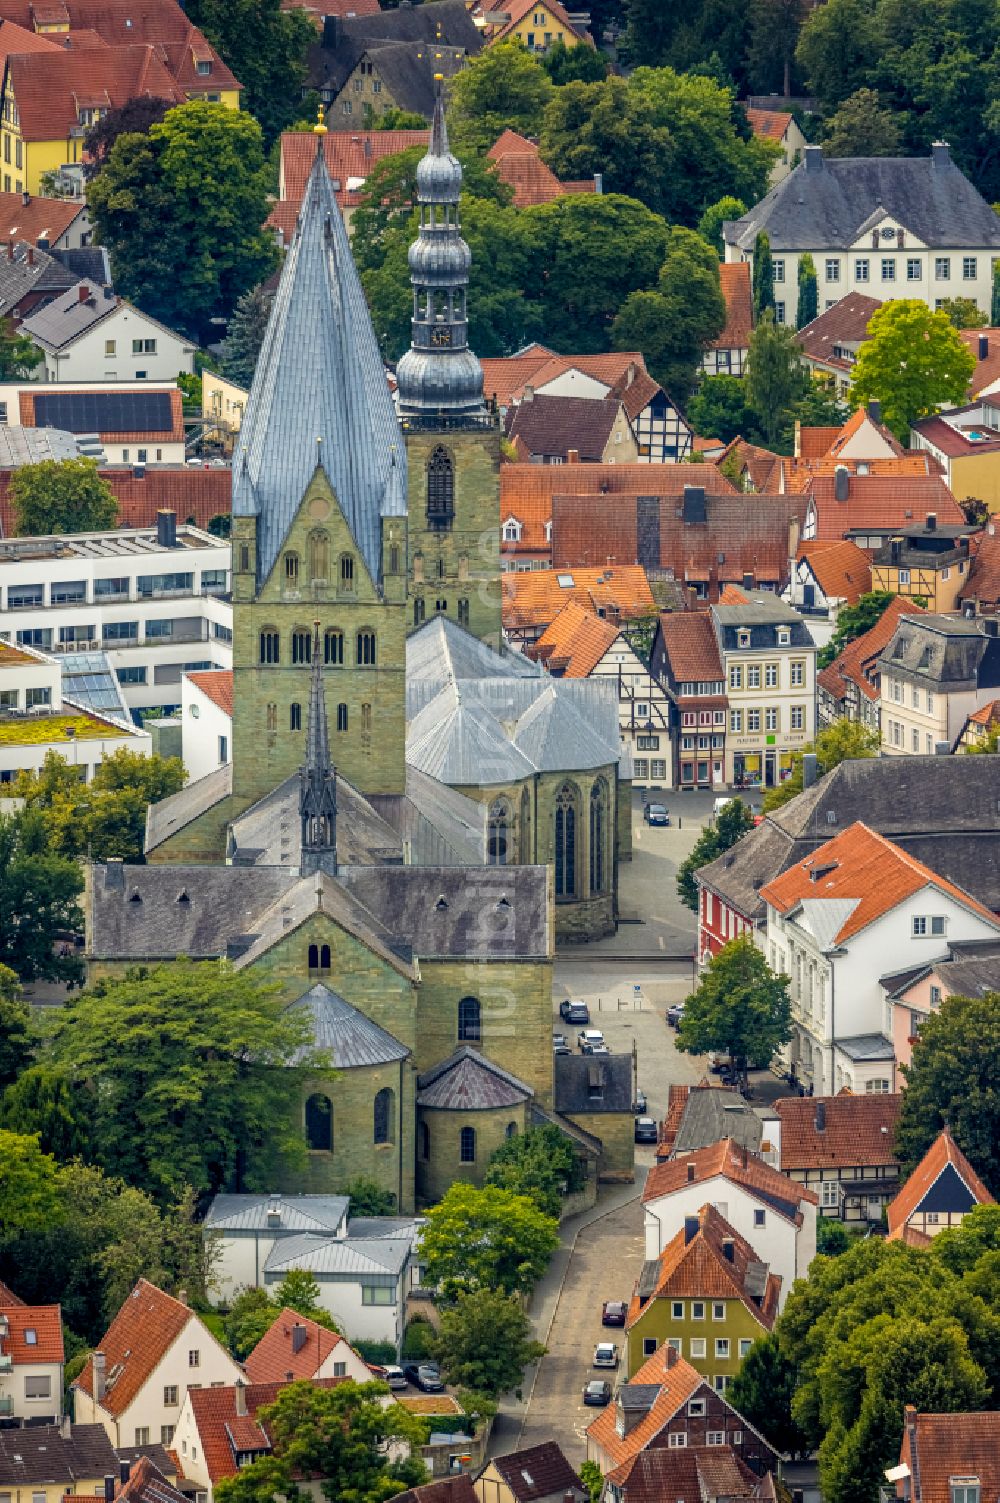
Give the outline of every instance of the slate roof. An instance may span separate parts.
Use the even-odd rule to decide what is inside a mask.
[[[781,914],[794,916],[804,899],[817,906],[830,899],[841,900],[827,943],[840,945],[893,910],[903,901],[929,887],[949,896],[964,908],[1000,929],[1000,923],[990,910],[901,848],[858,821],[761,888],[761,899]],[[808,914],[802,921],[808,925]]]
[[[106,1357],[107,1389],[100,1406],[115,1419],[123,1414],[143,1388],[175,1341],[193,1320],[207,1342],[215,1343],[215,1339],[190,1308],[141,1277],[126,1298],[97,1347]],[[75,1385],[93,1398],[93,1364],[88,1362],[75,1381]]]
[[[762,1124],[760,1119],[739,1093],[709,1086],[691,1088],[687,1095],[673,1141],[673,1155],[678,1157],[708,1147],[726,1137],[757,1155],[762,1141]]]
[[[268,1230],[268,1212],[279,1212],[281,1232],[325,1232],[336,1235],[346,1221],[349,1210],[349,1197],[337,1195],[234,1194],[217,1194],[211,1202],[205,1216],[204,1227],[220,1232]]]
[[[571,1055],[554,1056],[553,1102],[555,1111],[563,1115],[615,1113],[631,1113],[632,1097],[631,1057],[627,1054],[614,1054],[603,1056]],[[601,1088],[601,1096],[591,1096],[591,1087]]]
[[[572,678],[589,676],[619,637],[618,628],[603,620],[575,601],[569,601],[553,620],[534,645],[533,652],[546,666],[551,674]]]
[[[897,1167],[898,1163],[894,1149],[894,1137],[901,1104],[900,1094],[856,1095],[844,1093],[835,1096],[808,1098],[791,1097],[777,1100],[768,1113],[776,1116],[780,1123],[780,1167],[783,1172],[829,1168],[872,1167]],[[823,1107],[823,1128],[817,1126],[819,1105]]]
[[[547,958],[553,953],[546,897],[548,875],[546,867],[487,866],[476,870],[473,881],[464,868],[366,867],[343,873],[343,880],[360,901],[381,918],[398,940],[410,946],[423,959],[467,956],[471,958]]]
[[[8,1334],[0,1340],[0,1352],[12,1359],[14,1366],[42,1363],[62,1363],[65,1359],[60,1305],[56,1304],[28,1306],[19,1301],[9,1306],[0,1301],[9,1329]],[[33,1333],[33,1340],[28,1340],[28,1332]]]
[[[483,48],[483,37],[468,12],[463,0],[439,0],[433,12],[425,12],[417,6],[341,19],[335,28],[325,27],[322,37],[311,47],[307,55],[308,86],[337,94],[366,51],[374,63],[376,53],[400,44],[420,44],[419,49],[427,54],[425,61],[432,77],[434,60],[431,51],[475,55]],[[430,114],[434,103],[431,96],[429,109],[420,113]]]
[[[986,941],[954,942],[948,947],[947,954],[906,971],[879,979],[891,997],[899,997],[917,981],[932,974],[940,979],[948,989],[948,994],[970,997],[981,997],[990,992],[1000,991],[1000,942]]]
[[[348,1345],[342,1335],[289,1308],[284,1308],[245,1359],[244,1365],[249,1383],[279,1382],[286,1379],[314,1378],[337,1347]],[[305,1333],[301,1346],[296,1351],[291,1333],[296,1326]]]
[[[318,983],[289,1005],[290,1010],[307,1010],[310,1016],[316,1046],[328,1053],[336,1069],[378,1066],[407,1058],[411,1051],[392,1036],[323,984]]]
[[[750,267],[750,262],[721,263],[719,268],[720,286],[726,305],[726,322],[721,332],[707,348],[722,349],[748,349],[753,324]]]
[[[795,339],[806,358],[847,370],[851,369],[851,362],[834,352],[834,346],[845,347],[859,345],[866,339],[868,323],[873,315],[882,305],[882,301],[854,291],[842,298],[796,332]]]
[[[1000,638],[984,634],[984,621],[940,614],[927,613],[901,620],[879,661],[879,669],[912,684],[932,683],[943,694],[1000,685]]]
[[[919,1413],[906,1406],[900,1461],[909,1467],[913,1503],[952,1503],[953,1496],[952,1479],[974,1478],[979,1482],[980,1496],[984,1501],[1000,1497],[1000,1411],[937,1414]]]
[[[523,400],[508,414],[507,437],[522,444],[526,453],[533,456],[557,456],[565,461],[570,450],[577,450],[581,463],[602,461],[621,410],[621,403],[615,399],[543,395],[535,395],[529,400]]]
[[[436,94],[436,76],[452,77],[466,65],[467,55],[464,49],[447,46],[430,46],[425,42],[398,41],[393,43],[380,42],[363,50],[358,59],[370,65],[376,77],[381,79],[397,107],[430,118],[433,113]]]
[[[720,1176],[745,1189],[753,1196],[767,1203],[787,1220],[800,1223],[802,1204],[818,1204],[817,1197],[813,1191],[791,1180],[732,1140],[725,1139],[680,1158],[658,1163],[648,1173],[642,1196],[644,1204],[671,1194],[691,1183],[706,1184]],[[689,1177],[693,1168],[694,1178]]]
[[[308,183],[299,226],[284,264],[233,458],[233,514],[258,516],[258,580],[268,578],[313,472],[321,465],[338,500],[374,586],[380,588],[382,515],[406,515],[406,453],[372,324],[324,159],[316,156]]]
[[[69,140],[71,133],[79,128],[78,99],[99,102],[104,109],[118,108],[134,97],[155,97],[174,105],[186,102],[186,95],[154,48],[145,44],[76,50],[63,49],[10,56],[7,67],[7,85],[17,101],[21,134],[25,141]]]
[[[9,244],[5,254],[0,250],[0,316],[8,317],[27,294],[55,294],[75,284],[76,278],[53,256],[36,248],[29,242],[19,240]]]
[[[946,146],[935,145],[929,158],[825,158],[820,147],[806,147],[802,162],[742,218],[723,227],[726,242],[751,252],[757,233],[766,229],[774,252],[801,250],[848,250],[876,215],[894,220],[932,249],[1000,247],[1000,219],[952,161]]]
[[[86,280],[104,285],[112,283],[112,279],[109,254],[106,247],[99,245],[80,246],[54,249],[51,254],[72,274],[75,281]]]
[[[686,1218],[677,1233],[669,1240],[660,1255],[645,1264],[630,1301],[625,1329],[631,1330],[649,1310],[651,1300],[658,1298],[738,1299],[763,1328],[770,1331],[777,1313],[782,1279],[771,1272],[748,1241],[709,1203],[697,1212],[697,1228],[689,1238]],[[725,1244],[731,1244],[732,1258],[726,1256]]]
[[[278,1283],[288,1270],[301,1268],[317,1275],[400,1274],[413,1253],[412,1238],[336,1238],[329,1236],[303,1234],[296,1237],[276,1242],[265,1262],[264,1275],[275,1275],[267,1282]]]
[[[953,1138],[946,1126],[908,1177],[902,1188],[887,1208],[889,1232],[888,1240],[902,1239],[909,1220],[920,1210],[922,1203],[937,1181],[951,1170],[960,1184],[958,1196],[949,1191],[954,1208],[963,1211],[969,1209],[969,1202],[977,1204],[994,1204],[994,1199]]]
[[[534,1094],[532,1088],[495,1064],[469,1045],[459,1047],[449,1058],[418,1077],[416,1103],[419,1107],[460,1111],[488,1110],[514,1106],[529,1100]]]
[[[556,1441],[549,1440],[533,1446],[491,1458],[489,1465],[493,1467],[507,1485],[517,1503],[533,1503],[537,1500],[559,1492],[565,1500],[566,1493],[574,1493],[586,1498],[587,1491],[578,1474],[570,1465]]]
[[[0,1430],[0,1485],[11,1488],[62,1484],[64,1491],[76,1490],[75,1482],[118,1473],[118,1459],[102,1424],[72,1424],[69,1439],[64,1438],[59,1426],[43,1425]]]

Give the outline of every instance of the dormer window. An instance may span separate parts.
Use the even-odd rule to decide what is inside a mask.
[[[514,518],[510,516],[505,522],[503,526],[503,540],[506,542],[516,542],[520,541],[522,530],[522,524]]]
[[[777,641],[778,645],[786,646],[790,645],[791,635],[789,627],[779,627],[777,630]]]
[[[750,648],[751,636],[749,629],[739,629],[737,632],[737,644],[740,649]]]
[[[950,1503],[981,1503],[981,1486],[979,1477],[955,1477],[949,1479],[950,1495]]]
[[[212,71],[212,62],[208,59],[198,59],[196,63],[196,70],[197,74],[204,76],[210,75]]]
[[[547,543],[551,543],[552,537],[552,521],[547,521],[544,525],[545,539]]]

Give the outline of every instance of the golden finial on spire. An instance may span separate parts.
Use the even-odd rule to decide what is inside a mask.
[[[435,82],[443,82],[444,76],[442,73],[438,72],[433,75]],[[440,54],[437,55],[440,56]]]
[[[320,101],[317,108],[317,122],[313,128],[313,132],[319,136],[325,135],[328,129],[325,123],[324,111],[322,101]]]

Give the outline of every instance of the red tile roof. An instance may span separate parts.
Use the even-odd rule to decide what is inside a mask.
[[[237,1449],[270,1451],[270,1440],[266,1429],[256,1418],[258,1410],[273,1403],[286,1383],[278,1381],[246,1385],[244,1389],[247,1415],[237,1416],[236,1386],[188,1389],[195,1422],[201,1441],[203,1458],[213,1487],[222,1478],[236,1475],[238,1470],[236,1455]],[[316,1380],[316,1385],[323,1388],[334,1387],[345,1378]]]
[[[134,97],[155,97],[177,104],[186,102],[186,95],[152,46],[135,45],[71,51],[63,50],[25,55],[13,55],[8,62],[8,84],[17,103],[22,137],[25,141],[66,140],[78,128],[80,101],[97,102],[103,109],[118,108]]]
[[[888,446],[893,454],[900,458],[905,452],[895,435],[882,423],[874,418],[866,408],[857,408],[842,426],[830,446],[828,457],[836,459],[847,445],[863,427],[870,426]]]
[[[827,599],[841,599],[854,606],[862,594],[871,592],[872,576],[869,556],[852,541],[845,540],[826,544],[805,543],[800,550],[800,557],[807,560],[812,573]]]
[[[621,411],[621,404],[613,399],[570,396],[536,395],[530,400],[523,400],[508,416],[507,437],[524,444],[528,455],[557,456],[565,461],[571,450],[576,450],[582,463],[602,461]]]
[[[21,26],[12,20],[0,19],[0,65],[6,62],[7,58],[14,54],[47,53],[56,53],[63,50],[53,39]]]
[[[727,1503],[748,1499],[750,1503],[768,1503],[776,1498],[773,1478],[769,1472],[759,1478],[730,1446],[705,1446],[667,1447],[659,1446],[648,1449],[609,1471],[607,1480],[625,1503],[663,1503],[667,1500],[676,1500],[680,1503]]]
[[[212,517],[231,512],[231,476],[228,469],[211,467],[199,468],[179,466],[147,467],[144,478],[137,478],[130,467],[109,467],[98,472],[116,494],[120,510],[119,526],[133,528],[155,526],[158,510],[173,509],[182,523],[192,517],[194,525],[205,529]],[[9,537],[15,534],[13,509],[9,492],[11,470],[0,470],[0,536]]]
[[[755,135],[778,141],[782,139],[794,119],[790,112],[778,111],[748,107],[745,112],[748,121]]]
[[[244,1367],[251,1384],[279,1383],[285,1380],[315,1377],[337,1346],[349,1346],[341,1335],[320,1325],[315,1321],[288,1308],[284,1308],[245,1360]],[[231,692],[232,674],[198,674],[189,675],[194,680],[215,677],[226,677],[229,681],[231,714]],[[305,1331],[303,1343],[298,1350],[294,1350],[293,1331],[296,1327]]]
[[[540,157],[537,142],[528,139],[507,128],[486,154],[497,166],[499,178],[514,189],[514,207],[523,208],[547,203],[568,193],[584,191],[594,192],[595,186],[592,179],[589,184],[561,182]]]
[[[145,1279],[140,1279],[124,1302],[97,1348],[105,1354],[108,1387],[101,1406],[112,1416],[120,1416],[141,1390],[171,1346],[192,1319],[198,1321],[192,1310]],[[89,1361],[76,1380],[77,1387],[93,1398],[93,1366]],[[206,1328],[202,1327],[207,1340],[215,1341]]]
[[[0,1309],[6,1310],[13,1306],[24,1306],[25,1302],[18,1296],[14,1292],[7,1284],[0,1280]],[[26,661],[33,661],[25,655],[24,656]]]
[[[53,247],[86,207],[80,200],[47,198],[33,195],[25,205],[22,194],[0,192],[0,241],[23,241],[34,244],[42,237]]]
[[[619,636],[619,628],[602,619],[574,599],[565,604],[532,648],[531,656],[545,664],[551,673],[570,678],[584,678],[590,674]]]
[[[523,20],[538,5],[539,0],[507,0],[503,7],[503,12],[508,18],[494,34],[492,40],[501,40],[513,32],[513,28]],[[562,23],[569,32],[582,40],[586,34],[572,23],[560,0],[541,0],[544,7],[554,19]]]
[[[626,1329],[632,1330],[648,1310],[650,1300],[658,1298],[738,1299],[765,1329],[770,1330],[777,1314],[781,1282],[779,1275],[768,1274],[759,1306],[746,1287],[749,1270],[762,1262],[754,1249],[711,1204],[706,1204],[697,1212],[697,1229],[689,1239],[686,1223],[668,1243],[656,1260],[658,1267],[656,1284],[648,1296],[639,1296],[637,1284],[630,1301]],[[724,1250],[726,1243],[732,1243],[730,1258]]]
[[[148,1455],[139,1455],[137,1459],[131,1462],[128,1480],[116,1482],[114,1503],[187,1503],[186,1495],[173,1486]]]
[[[727,1138],[677,1159],[658,1164],[649,1171],[642,1194],[643,1204],[674,1192],[692,1183],[701,1185],[720,1175],[754,1194],[758,1192],[770,1202],[779,1201],[792,1209],[783,1213],[787,1219],[797,1219],[801,1212],[797,1209],[804,1204],[818,1205],[817,1196],[804,1186],[792,1181],[758,1157],[744,1149],[733,1140]]]
[[[986,727],[991,726],[1000,719],[1000,699],[989,702],[967,716],[968,722]]]
[[[726,323],[720,335],[710,343],[709,348],[724,349],[747,349],[749,345],[752,328],[752,305],[750,267],[748,262],[722,263],[719,268],[720,286],[726,305]]]
[[[968,910],[990,921],[991,926],[1000,930],[1000,924],[989,909],[886,838],[857,821],[804,859],[792,865],[760,890],[760,898],[782,914],[790,913],[802,900],[855,899],[856,904],[833,938],[839,945],[893,910],[899,903],[930,886],[954,899]]]
[[[707,611],[661,613],[659,622],[672,676],[676,682],[724,681],[724,673],[712,619]]]
[[[966,518],[949,488],[939,476],[905,478],[850,475],[848,500],[838,503],[835,494],[835,478],[831,476],[811,477],[804,493],[814,501],[817,518],[817,536],[819,540],[841,538],[850,532],[883,531],[904,526],[932,512],[936,514],[939,525],[962,525]]]
[[[894,1150],[894,1135],[902,1099],[899,1094],[861,1095],[843,1093],[835,1096],[808,1098],[781,1098],[774,1103],[773,1111],[780,1121],[780,1167],[783,1172],[826,1168],[891,1167],[898,1163]],[[817,1108],[822,1104],[824,1124],[822,1128],[817,1127]]]
[[[775,482],[782,466],[790,463],[773,452],[752,444],[737,436],[724,449],[715,461],[721,475],[721,466],[729,457],[734,455],[738,473],[747,476],[750,482],[749,489],[757,493],[766,492],[775,493],[784,488]]]
[[[644,357],[638,352],[607,353],[595,355],[559,355],[537,344],[515,356],[486,358],[482,360],[485,394],[505,408],[522,399],[527,386],[540,392],[547,384],[573,370],[588,376],[612,390],[645,373]]]
[[[866,698],[873,702],[879,698],[879,675],[874,666],[894,634],[901,616],[925,613],[924,609],[900,596],[895,596],[875,626],[848,644],[834,662],[817,674],[817,683],[837,700],[844,699],[848,683],[854,683]]]
[[[609,1404],[587,1428],[588,1439],[606,1455],[614,1466],[621,1465],[645,1450],[679,1410],[705,1382],[701,1374],[669,1347],[664,1345],[640,1367],[629,1381],[630,1386],[656,1386],[659,1391],[647,1413],[623,1438],[619,1436],[616,1428],[617,1404]]]
[[[426,148],[430,138],[430,130],[386,131],[330,131],[322,138],[325,163],[335,184],[338,203],[342,209],[358,202],[358,187],[348,188],[349,182],[361,184],[381,158],[418,146]],[[281,137],[279,179],[279,200],[268,223],[274,222],[279,210],[284,224],[294,225],[316,153],[316,136],[311,132],[284,132]]]
[[[988,532],[981,536],[965,583],[960,590],[960,600],[974,600],[980,602],[982,606],[993,606],[1000,601],[1000,535]]]
[[[1000,328],[985,327],[981,329],[959,330],[959,336],[976,357],[976,366],[970,384],[971,395],[975,396],[985,388],[1000,380]],[[979,358],[979,339],[984,336],[987,341],[987,352],[985,358]]]
[[[630,619],[654,614],[656,607],[643,568],[633,566],[602,570],[591,569],[539,570],[505,573],[502,577],[503,602],[502,611],[505,628],[526,628],[549,625],[569,601],[574,601],[612,621],[617,618]]]
[[[190,682],[194,685],[230,717],[233,712],[233,670],[206,670],[193,672],[187,675]]]
[[[908,1466],[910,1473],[910,1494],[915,1503],[953,1503],[952,1479],[975,1478],[979,1484],[979,1495],[985,1503],[1000,1496],[1000,1411],[936,1414],[917,1413],[908,1405],[905,1411],[900,1463]]]
[[[851,369],[851,362],[834,354],[834,346],[857,346],[866,339],[868,325],[873,315],[883,304],[878,300],[856,292],[843,297],[796,333],[795,337],[806,358],[845,370]]]
[[[65,1360],[60,1305],[29,1306],[17,1301],[11,1305],[3,1304],[3,1313],[9,1324],[9,1334],[0,1341],[0,1352],[11,1357],[15,1366],[33,1363],[61,1363]],[[28,1332],[33,1333],[33,1339],[28,1339]]]
[[[899,1240],[908,1221],[916,1213],[921,1202],[939,1177],[950,1164],[978,1204],[994,1204],[994,1199],[952,1137],[947,1126],[938,1136],[888,1207],[889,1240]]]

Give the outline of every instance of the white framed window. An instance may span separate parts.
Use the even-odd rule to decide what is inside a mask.
[[[779,325],[784,325],[786,321],[786,306],[784,301],[776,301],[774,306],[775,312],[775,322]]]
[[[769,707],[765,709],[765,730],[768,732],[775,732],[778,728],[778,711],[776,707]]]
[[[668,1443],[669,1448],[686,1448],[687,1444],[687,1436],[686,1432],[680,1431],[669,1432]]]
[[[726,1306],[724,1301],[713,1302],[712,1309],[712,1317],[713,1321],[724,1321],[726,1318]]]
[[[977,276],[977,259],[974,257],[963,257],[962,264],[962,276],[963,280],[975,280]]]
[[[740,710],[731,710],[730,715],[730,731],[737,734],[742,732],[743,720],[743,712]]]
[[[704,1399],[691,1399],[688,1404],[688,1416],[694,1418],[705,1417],[707,1412],[707,1401]]]
[[[834,258],[828,258],[825,262],[825,275],[827,282],[833,283],[839,282],[840,276],[840,264],[838,259]]]
[[[790,708],[790,729],[794,731],[801,731],[804,727],[804,719],[805,707],[801,705],[797,705]]]
[[[47,1399],[51,1397],[51,1377],[47,1375],[26,1375],[24,1382],[24,1388],[25,1398],[29,1400],[36,1399]]]
[[[910,583],[910,570],[901,568],[898,571],[898,581],[900,586],[908,586]]]
[[[691,1307],[691,1316],[692,1320],[701,1321],[705,1319],[705,1313],[706,1309],[705,1302],[701,1301],[693,1301]]]
[[[726,1375],[715,1375],[713,1378],[713,1386],[717,1394],[724,1394],[728,1384],[729,1380]]]
[[[743,680],[743,672],[742,665],[732,665],[729,670],[729,689],[738,690],[742,688]]]
[[[715,1431],[708,1431],[706,1434],[706,1444],[709,1446],[721,1446],[725,1444],[725,1432]]]
[[[665,1344],[673,1350],[678,1356],[682,1356],[682,1338],[673,1337],[668,1339]]]
[[[761,665],[757,664],[750,664],[747,669],[747,686],[748,690],[759,690],[761,686]]]
[[[682,1320],[684,1317],[684,1301],[672,1301],[671,1312],[672,1318],[676,1320]],[[706,913],[710,915],[708,904],[711,895],[706,892]]]
[[[906,263],[907,277],[907,281],[919,281],[922,276],[922,264],[920,258],[908,258]]]
[[[189,1368],[198,1368],[200,1365],[200,1351],[197,1349],[191,1349],[188,1354]]]
[[[867,1094],[888,1094],[890,1091],[890,1080],[883,1078],[879,1079],[871,1079],[867,1081],[865,1089]]]
[[[821,1184],[821,1207],[826,1208],[836,1208],[839,1204],[839,1183],[835,1180],[824,1180]]]
[[[739,1355],[741,1360],[747,1356],[753,1344],[752,1339],[748,1338],[740,1338],[739,1343]]]
[[[857,258],[855,261],[855,281],[862,283],[867,283],[870,279],[870,263],[868,258]]]
[[[930,1007],[933,1009],[940,1006],[942,995],[940,986],[935,985],[931,985],[929,989],[929,995]]]
[[[783,259],[773,259],[772,265],[773,267],[773,279],[776,284],[784,283],[785,279],[785,264]]]
[[[715,1355],[717,1359],[728,1359],[730,1355],[730,1339],[724,1338],[715,1338]]]
[[[946,920],[944,915],[913,915],[912,920],[912,937],[943,937],[946,931]]]
[[[767,688],[774,688],[778,687],[779,670],[779,665],[774,662],[769,662],[764,665],[764,686]]]
[[[934,263],[934,274],[936,280],[950,280],[950,257],[936,257]]]
[[[689,1343],[689,1352],[692,1360],[703,1359],[706,1357],[706,1338],[690,1338]]]
[[[735,1430],[731,1432],[730,1443],[733,1447],[741,1445],[743,1441],[742,1430]]]
[[[751,709],[747,711],[747,731],[750,733],[759,733],[761,726],[761,713],[759,709]]]
[[[804,685],[805,679],[805,664],[801,661],[794,661],[790,663],[790,685],[793,687],[800,687]]]
[[[135,1437],[134,1442],[135,1446],[145,1446],[149,1444],[149,1440],[150,1432],[149,1427],[136,1427],[134,1433]]]
[[[170,1407],[177,1406],[179,1402],[179,1390],[177,1385],[166,1385],[163,1391],[163,1401],[164,1407]]]
[[[883,258],[881,261],[881,278],[883,282],[894,282],[896,279],[896,262],[894,258]]]
[[[786,626],[778,626],[776,634],[776,641],[779,646],[786,646],[790,645],[791,639],[791,634],[790,629]]]

